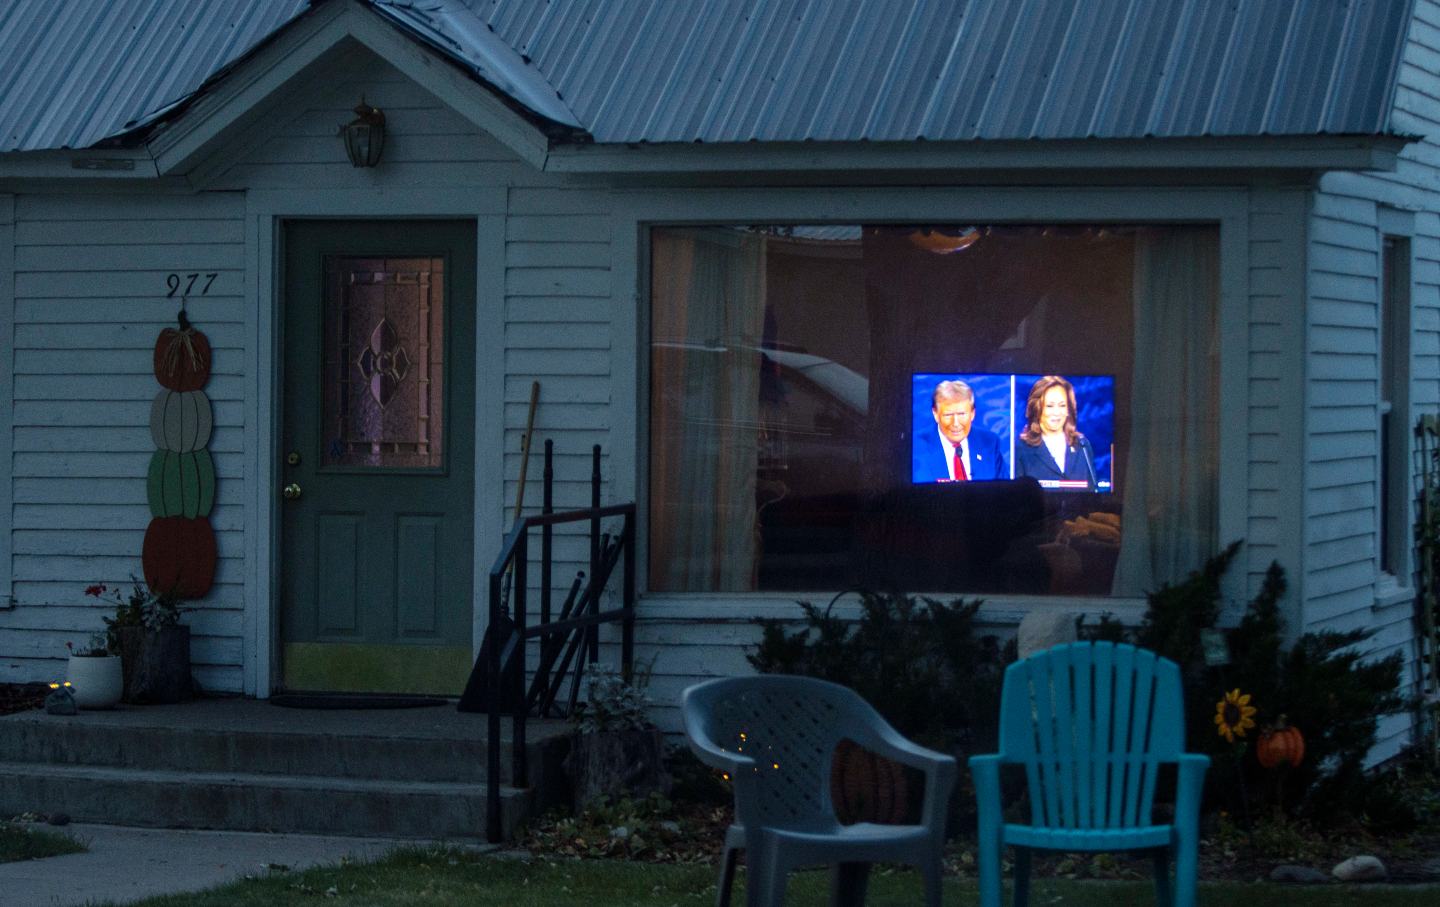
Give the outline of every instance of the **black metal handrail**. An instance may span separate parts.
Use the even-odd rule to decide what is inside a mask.
[[[600,446],[592,448],[591,508],[552,513],[553,441],[545,442],[544,500],[541,514],[520,519],[507,537],[489,575],[489,627],[498,628],[508,609],[502,589],[506,571],[511,572],[514,631],[506,641],[493,634],[485,667],[490,694],[487,734],[487,840],[501,841],[500,791],[502,690],[525,690],[526,643],[539,639],[539,652],[532,684],[512,706],[512,785],[528,787],[526,720],[533,707],[542,718],[552,712],[568,672],[571,682],[566,714],[573,712],[585,666],[598,660],[598,626],[603,623],[620,622],[622,630],[621,670],[628,680],[633,669],[635,600],[635,503],[600,506]],[[574,578],[557,620],[552,618],[552,563],[554,526],[574,522],[589,522],[589,571]],[[540,623],[527,627],[530,529],[541,530]],[[618,565],[622,567],[621,607],[599,611],[600,601]],[[619,534],[601,533],[603,519],[623,518]],[[502,681],[503,668],[508,662],[511,674]]]

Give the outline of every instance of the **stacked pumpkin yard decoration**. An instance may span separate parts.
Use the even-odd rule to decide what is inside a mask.
[[[211,347],[205,335],[191,325],[183,308],[178,316],[179,329],[167,328],[161,332],[154,348],[154,374],[162,387],[152,404],[150,430],[157,449],[148,468],[147,495],[152,516],[143,541],[142,564],[145,581],[154,594],[187,600],[203,597],[212,586],[217,562],[217,543],[209,518],[215,498],[216,474],[208,446],[213,424],[211,404],[203,389],[211,373]]]

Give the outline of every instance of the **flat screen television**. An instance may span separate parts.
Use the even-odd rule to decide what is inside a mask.
[[[1053,375],[946,372],[921,372],[911,374],[911,480],[913,484],[1007,480],[1030,476],[1049,492],[1112,493],[1113,489],[1114,375]],[[1073,418],[1072,433],[1064,425]]]

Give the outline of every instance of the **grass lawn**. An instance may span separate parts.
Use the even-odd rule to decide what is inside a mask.
[[[0,863],[37,859],[64,854],[82,852],[87,849],[73,838],[63,833],[0,821]]]
[[[716,874],[710,866],[673,866],[606,861],[524,862],[443,850],[400,850],[379,862],[274,874],[241,882],[203,893],[153,898],[138,903],[137,907],[280,907],[325,903],[364,905],[368,907],[452,907],[484,905],[523,907],[576,904],[586,907],[622,907],[626,905],[696,905],[714,903]],[[1364,904],[1368,907],[1404,907],[1436,904],[1440,888],[1281,887],[1276,885],[1227,883],[1201,886],[1201,907],[1264,907],[1270,905],[1317,907]],[[1041,879],[1032,884],[1031,903],[1111,907],[1154,904],[1152,887],[1146,882],[1082,882]],[[868,905],[912,905],[922,902],[920,879],[913,871],[879,872],[871,881]],[[828,902],[827,877],[819,871],[792,874],[787,904],[820,906]],[[974,881],[953,880],[947,884],[945,903],[955,905],[977,903]],[[744,905],[743,890],[738,885],[732,904]]]

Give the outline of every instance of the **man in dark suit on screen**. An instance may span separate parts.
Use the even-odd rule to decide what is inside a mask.
[[[916,483],[1005,479],[1009,477],[1005,469],[1004,454],[999,437],[985,429],[972,427],[975,416],[975,395],[969,385],[960,380],[949,380],[938,383],[932,394],[932,412],[935,428],[915,426],[912,448],[912,481]]]

